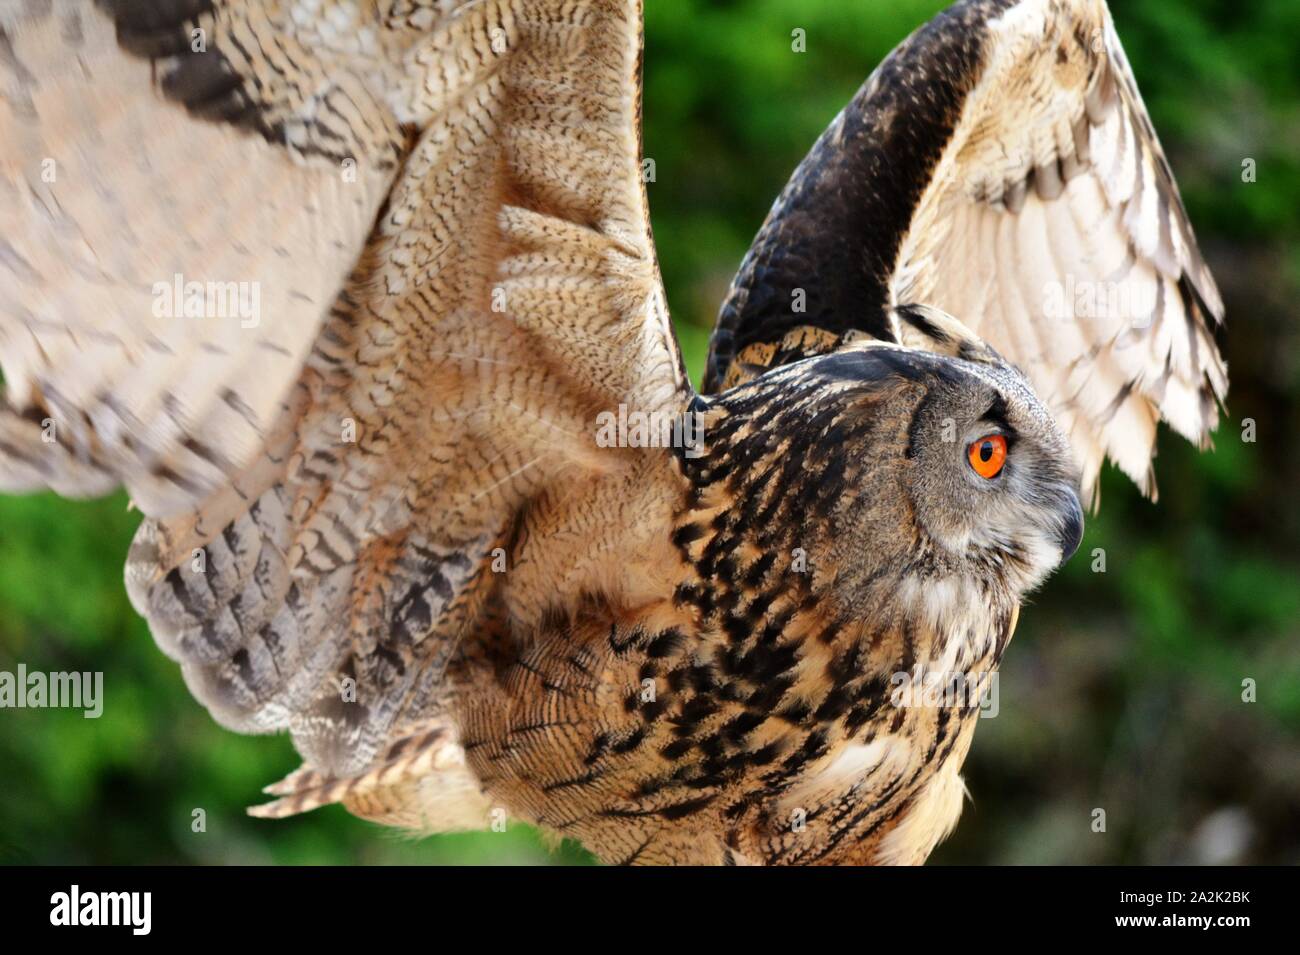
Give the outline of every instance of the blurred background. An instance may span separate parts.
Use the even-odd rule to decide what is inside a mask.
[[[1146,0],[1113,4],[1118,29],[1228,308],[1225,348],[1233,389],[1213,454],[1202,455],[1171,433],[1160,436],[1159,505],[1148,504],[1118,472],[1106,473],[1101,513],[1090,520],[1081,553],[1033,598],[1003,665],[999,716],[982,721],[964,773],[972,796],[956,833],[931,863],[1300,863],[1300,320],[1300,58],[1300,5],[1291,0]],[[548,846],[531,829],[411,839],[353,818],[336,806],[280,823],[250,819],[243,808],[299,763],[287,738],[241,737],[220,729],[196,702],[129,606],[122,583],[123,559],[138,520],[121,495],[95,502],[0,498],[0,670],[105,671],[106,707],[97,721],[72,710],[6,710],[0,717],[0,861],[52,863],[582,863],[590,860],[577,845]],[[645,140],[656,178],[649,186],[656,240],[674,318],[697,383],[713,317],[742,254],[796,163],[884,54],[946,4],[929,0],[654,0],[647,4]],[[1105,549],[1106,572],[1092,572],[1092,549]],[[791,51],[794,29],[806,30],[806,53]],[[1106,832],[1093,832],[1094,809],[1105,809]],[[206,832],[191,831],[196,808],[206,814]],[[1242,181],[1246,159],[1255,160],[1255,182]],[[1255,702],[1242,700],[1246,680],[1255,681]],[[1254,421],[1255,441],[1242,440],[1246,419]]]

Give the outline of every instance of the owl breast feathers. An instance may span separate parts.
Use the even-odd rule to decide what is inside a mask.
[[[703,393],[691,387],[671,328],[648,225],[640,146],[641,5],[633,0],[323,0],[308,12],[269,0],[54,0],[0,9],[0,488],[87,496],[124,486],[145,516],[126,561],[127,592],[194,694],[222,725],[241,732],[289,731],[304,762],[254,814],[279,817],[337,801],[363,817],[422,832],[484,827],[507,816],[580,840],[605,861],[629,863],[921,863],[957,821],[964,788],[958,773],[1024,596],[1075,551],[1102,463],[1110,458],[1154,497],[1151,459],[1159,420],[1203,444],[1216,423],[1227,375],[1212,335],[1223,311],[1103,0],[964,0],[919,29],[879,66],[793,174],[742,263],[714,329]],[[1103,307],[1079,308],[1078,289],[1102,295]]]

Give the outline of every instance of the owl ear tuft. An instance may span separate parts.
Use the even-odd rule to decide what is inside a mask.
[[[893,327],[897,341],[903,346],[975,362],[999,365],[1006,364],[1005,359],[958,319],[942,309],[922,304],[901,304],[888,309],[888,318]]]

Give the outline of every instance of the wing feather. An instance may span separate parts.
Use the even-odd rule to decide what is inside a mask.
[[[645,451],[596,447],[596,414],[623,404],[645,412],[680,410],[690,393],[670,326],[650,235],[640,157],[640,5],[630,0],[519,0],[299,5],[293,17],[275,0],[175,0],[159,9],[127,0],[109,2],[140,50],[175,49],[165,26],[210,25],[209,49],[224,52],[218,72],[187,77],[188,47],[155,64],[165,88],[151,84],[149,62],[123,59],[103,14],[66,0],[114,51],[112,102],[133,134],[106,138],[94,163],[141,208],[116,217],[141,237],[130,247],[105,224],[79,273],[75,247],[33,245],[46,223],[29,202],[11,216],[26,262],[60,279],[42,292],[70,296],[56,319],[90,334],[46,334],[23,303],[3,300],[6,343],[26,342],[23,362],[5,365],[10,421],[31,428],[48,403],[80,426],[67,435],[66,472],[26,445],[15,455],[0,436],[10,487],[44,485],[84,494],[125,482],[147,513],[126,563],[128,593],[197,696],[224,725],[245,732],[290,731],[307,764],[341,794],[393,745],[402,728],[437,720],[447,704],[447,670],[502,601],[494,554],[514,564],[525,541],[590,538],[566,510],[597,474],[633,467]],[[254,333],[226,328],[205,335],[142,319],[134,277],[176,267],[202,274],[269,269],[267,288],[308,288],[305,298],[283,296]],[[28,70],[5,77],[19,94],[50,88],[59,28],[38,18],[0,21]],[[535,582],[519,603],[544,607],[561,584],[586,585],[574,567],[532,566],[510,579]],[[99,367],[101,356],[84,354],[103,336],[116,369],[90,384],[63,371]],[[356,163],[361,185],[341,183],[340,162],[365,146],[375,158]],[[72,70],[54,102],[72,104],[86,79]],[[203,407],[242,419],[246,434],[203,414]],[[136,298],[97,298],[102,279]],[[149,172],[115,181],[147,158]],[[101,416],[94,401],[132,413]],[[54,52],[33,59],[34,36]],[[7,172],[25,160],[4,150]],[[150,129],[173,134],[153,145]],[[331,105],[326,89],[349,93]]]
[[[171,514],[235,477],[261,449],[331,303],[356,261],[398,165],[405,138],[385,98],[391,91],[369,74],[363,57],[331,46],[332,36],[307,35],[272,7],[232,1],[167,0],[151,5],[119,0],[58,0],[0,11],[0,300],[0,359],[6,388],[0,407],[0,486],[12,491],[47,486],[71,495],[96,494],[123,482],[146,514]],[[153,61],[132,54],[151,49],[163,55]],[[283,48],[294,62],[276,63]]]
[[[1226,368],[1213,339],[1224,305],[1197,247],[1185,210],[1103,0],[964,0],[934,19],[891,53],[800,166],[764,224],[725,302],[712,340],[707,389],[729,386],[771,366],[839,346],[857,332],[931,349],[933,342],[890,319],[892,308],[921,303],[949,311],[1025,371],[1068,435],[1089,489],[1108,457],[1150,494],[1155,490],[1151,464],[1158,420],[1198,443],[1207,443],[1227,387]],[[813,305],[804,316],[792,314],[788,302],[797,287]],[[830,333],[797,335],[798,347],[772,347],[788,339],[792,324]]]

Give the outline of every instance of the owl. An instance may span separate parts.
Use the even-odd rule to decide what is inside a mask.
[[[1151,462],[1159,421],[1205,445],[1228,386],[1213,334],[1224,312],[1103,0],[963,0],[920,28],[877,68],[796,169],[742,263],[713,330],[703,390],[691,386],[670,324],[649,226],[640,141],[640,0],[55,0],[6,3],[0,7],[0,488],[90,496],[124,486],[143,515],[124,571],[130,600],[218,723],[241,733],[289,732],[304,763],[251,812],[274,818],[337,802],[362,817],[425,834],[524,820],[619,864],[920,864],[956,823],[965,793],[959,770],[1024,597],[1075,551],[1106,459],[1155,496]]]

